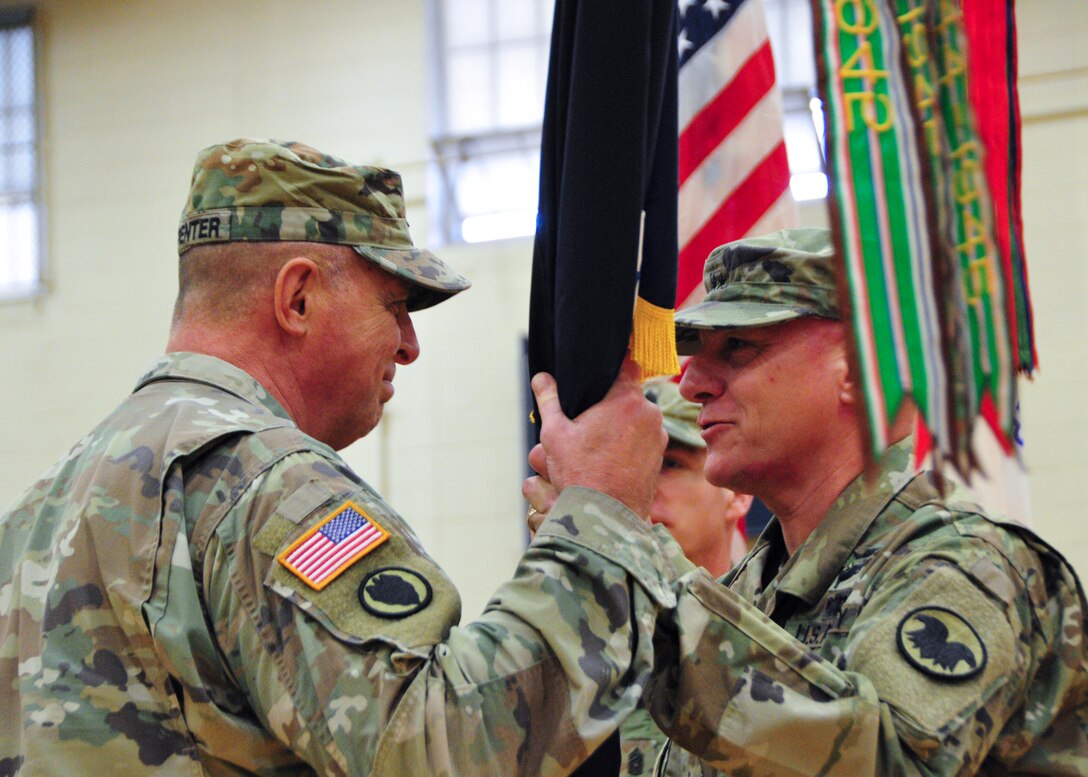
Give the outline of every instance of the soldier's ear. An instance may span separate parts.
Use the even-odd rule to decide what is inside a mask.
[[[851,366],[851,362],[844,342],[838,356],[839,361],[839,371],[838,394],[840,403],[846,406],[854,406],[858,400],[858,386]]]
[[[857,403],[858,399],[857,384],[850,372],[848,367],[840,381],[839,388],[839,397],[840,401],[843,405],[852,406]]]
[[[287,261],[280,269],[275,278],[273,295],[274,313],[277,323],[285,333],[296,336],[304,334],[309,330],[313,317],[312,311],[316,287],[316,282],[319,272],[316,263],[307,256],[298,256]]]

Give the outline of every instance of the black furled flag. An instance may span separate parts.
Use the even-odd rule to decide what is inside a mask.
[[[674,0],[629,0],[620,4],[586,0],[556,0],[543,128],[538,222],[534,250],[528,350],[530,374],[545,370],[556,377],[562,409],[572,417],[603,397],[614,380],[629,346],[645,375],[677,373],[672,314],[675,299],[677,243],[677,173],[676,36]]]
[[[535,238],[528,346],[529,375],[546,370],[556,377],[562,410],[572,418],[606,395],[629,348],[645,377],[678,372],[673,323],[676,288],[677,234],[677,52],[675,0],[630,0],[606,3],[599,0],[556,0],[543,127],[537,233]],[[613,734],[575,773],[576,777],[611,777],[620,771],[619,734]]]

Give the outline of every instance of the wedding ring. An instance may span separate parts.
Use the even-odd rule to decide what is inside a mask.
[[[537,530],[546,518],[546,514],[538,510],[534,507],[530,506],[526,515],[526,523],[531,535],[534,535]]]

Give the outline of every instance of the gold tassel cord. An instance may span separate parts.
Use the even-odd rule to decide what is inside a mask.
[[[657,306],[640,297],[636,297],[633,324],[629,347],[631,357],[640,365],[642,380],[663,376],[671,376],[679,374],[680,368],[676,345],[674,318],[674,309]]]

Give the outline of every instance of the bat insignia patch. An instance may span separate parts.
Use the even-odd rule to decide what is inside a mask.
[[[365,610],[378,617],[390,619],[400,619],[416,613],[427,607],[432,598],[432,588],[429,582],[419,573],[403,567],[385,567],[373,571],[364,578],[358,589],[359,600]]]
[[[964,680],[973,677],[982,671],[986,664],[987,656],[986,648],[975,629],[960,615],[946,608],[931,606],[915,609],[902,619],[897,630],[897,645],[910,664],[924,673],[939,679],[952,680]]]

